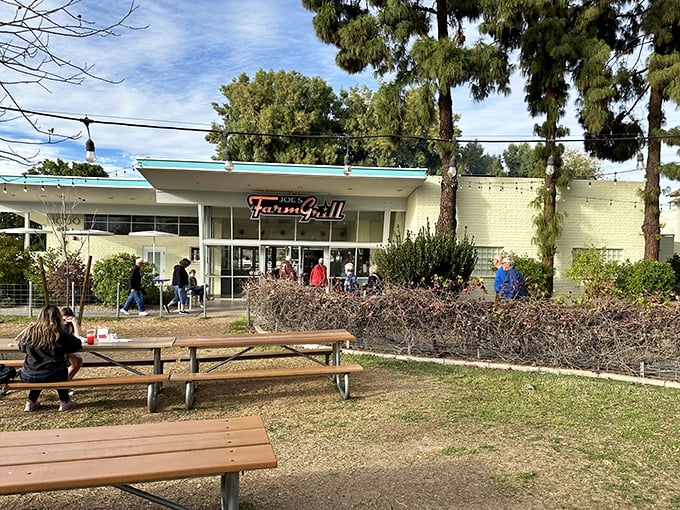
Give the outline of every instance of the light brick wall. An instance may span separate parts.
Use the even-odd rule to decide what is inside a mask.
[[[638,182],[624,182],[575,180],[568,187],[558,189],[557,211],[565,213],[562,234],[557,244],[555,291],[560,294],[574,289],[574,282],[563,277],[564,270],[571,265],[573,249],[593,246],[621,250],[622,258],[634,261],[641,259],[644,253],[644,242],[641,231],[644,210],[637,191],[643,186]],[[532,243],[534,232],[533,219],[538,212],[530,203],[536,198],[537,186],[543,186],[543,180],[463,176],[459,180],[457,199],[458,237],[468,234],[476,246],[503,246],[505,251],[537,258],[537,249]],[[433,230],[439,217],[440,177],[433,176],[409,198],[406,229],[416,232],[429,221]]]

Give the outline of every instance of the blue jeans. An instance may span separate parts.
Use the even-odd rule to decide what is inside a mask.
[[[68,377],[68,371],[66,367],[53,372],[36,374],[31,375],[20,371],[20,377],[22,382],[31,383],[54,382],[67,381]],[[41,393],[42,389],[29,390],[28,398],[32,403],[36,403]],[[57,389],[60,401],[67,402],[70,400],[68,388]]]
[[[187,292],[186,287],[173,285],[174,296],[170,304],[174,304],[178,303],[182,305],[186,305],[187,301]]]
[[[145,307],[142,292],[139,290],[135,290],[134,292],[130,292],[126,301],[124,305],[123,304],[123,309],[127,311],[129,308],[133,300],[135,301],[139,312],[145,312]]]

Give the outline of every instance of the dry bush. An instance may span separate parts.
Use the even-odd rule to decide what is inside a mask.
[[[426,289],[388,287],[383,295],[362,297],[359,293],[349,294],[338,292],[325,293],[322,289],[301,286],[293,282],[263,279],[251,283],[247,288],[248,300],[260,326],[272,331],[346,328],[357,337],[357,345],[368,350],[434,356],[475,357],[549,366],[637,373],[641,360],[680,361],[680,350],[675,339],[680,323],[680,310],[678,306],[646,306],[615,301],[604,302],[592,307],[574,307],[554,301],[532,300],[521,302],[491,302],[480,300],[463,299],[453,293]]]

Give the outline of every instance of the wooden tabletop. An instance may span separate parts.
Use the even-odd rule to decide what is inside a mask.
[[[61,429],[0,432],[0,494],[11,494],[49,490],[57,490],[134,483],[230,473],[247,470],[277,467],[277,461],[260,416],[236,418]]]
[[[97,343],[91,345],[83,343],[82,351],[126,350],[164,348],[172,348],[175,341],[175,337],[145,337],[143,338],[121,339],[116,341]],[[18,347],[14,338],[0,338],[0,351],[11,352],[18,351]]]
[[[216,336],[186,337],[177,337],[173,347],[196,347],[200,348],[219,347],[237,347],[304,344],[316,344],[333,343],[347,341],[355,341],[355,336],[343,329],[325,330],[294,332],[286,332],[251,334],[243,334]]]

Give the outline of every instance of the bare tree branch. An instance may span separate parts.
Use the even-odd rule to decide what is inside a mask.
[[[63,0],[59,3],[42,0],[0,0],[0,16],[9,18],[0,20],[0,66],[6,70],[0,76],[0,88],[4,94],[0,102],[0,122],[9,122],[22,118],[38,133],[47,137],[44,141],[25,141],[14,139],[0,138],[6,147],[0,149],[0,157],[23,164],[32,164],[37,154],[23,155],[11,147],[16,144],[49,145],[69,139],[78,139],[82,134],[61,134],[42,128],[34,117],[24,112],[20,103],[20,99],[15,92],[28,84],[38,85],[48,91],[50,84],[61,83],[80,85],[85,79],[90,78],[109,83],[121,83],[93,73],[94,64],[75,62],[70,57],[53,52],[54,42],[64,39],[86,39],[94,37],[119,37],[122,30],[142,30],[147,26],[134,26],[128,22],[138,7],[136,0],[131,0],[125,12],[111,21],[98,22],[84,18],[77,10],[82,0]],[[4,107],[10,107],[20,114],[10,113]]]

